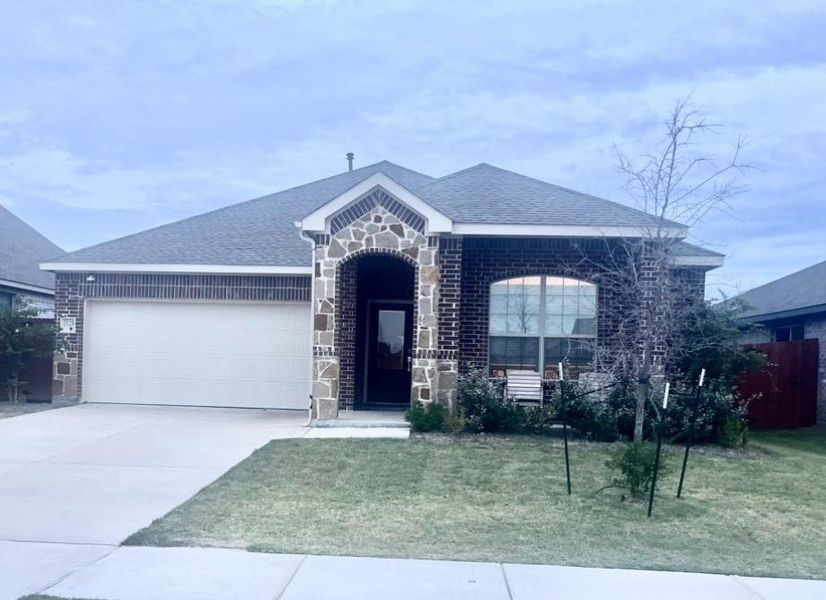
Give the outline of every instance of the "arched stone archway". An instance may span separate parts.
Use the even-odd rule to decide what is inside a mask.
[[[429,402],[436,399],[438,376],[438,321],[439,267],[437,261],[438,239],[424,235],[424,224],[420,218],[413,218],[382,191],[377,190],[341,214],[350,214],[348,219],[334,218],[333,233],[317,235],[315,240],[314,315],[313,349],[314,353],[313,392],[315,418],[323,419],[335,418],[341,405],[342,388],[348,396],[355,387],[355,373],[351,357],[341,353],[355,339],[357,322],[348,318],[349,306],[357,300],[349,265],[362,256],[388,256],[415,266],[413,298],[414,313],[411,365],[411,401]]]

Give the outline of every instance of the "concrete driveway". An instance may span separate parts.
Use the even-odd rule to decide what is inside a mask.
[[[57,580],[74,569],[106,556],[129,535],[173,509],[270,439],[305,436],[306,412],[87,404],[0,420],[0,598],[15,598]]]

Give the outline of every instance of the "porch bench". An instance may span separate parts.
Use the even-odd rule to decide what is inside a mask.
[[[543,407],[544,401],[543,395],[544,387],[544,382],[542,376],[538,371],[526,370],[508,370],[505,379],[505,396],[506,400],[512,400],[518,402],[523,402],[536,403]]]

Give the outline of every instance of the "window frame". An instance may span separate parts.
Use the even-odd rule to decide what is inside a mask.
[[[805,323],[794,323],[792,324],[775,327],[773,333],[773,341],[777,342],[798,341],[804,340],[806,334]],[[778,335],[780,331],[785,331],[788,335],[788,339],[779,339],[780,336]],[[793,334],[795,330],[799,330],[800,334],[799,338],[794,336]]]
[[[15,303],[15,294],[9,291],[4,290],[0,290],[0,307],[5,307],[12,308]]]
[[[502,338],[516,337],[521,338],[533,338],[538,340],[538,358],[537,369],[544,380],[546,371],[545,358],[545,341],[549,339],[570,340],[574,339],[593,340],[596,347],[598,340],[599,305],[600,292],[597,284],[584,279],[545,273],[547,274],[529,274],[507,277],[490,282],[488,289],[488,350],[487,354],[488,372],[491,372],[491,339],[495,337]],[[547,281],[550,277],[577,282],[577,284],[586,284],[594,288],[594,329],[592,334],[546,335],[547,314],[546,295]],[[493,295],[492,290],[494,285],[513,280],[531,278],[537,276],[540,280],[538,333],[507,333],[495,334],[491,332],[491,299]]]

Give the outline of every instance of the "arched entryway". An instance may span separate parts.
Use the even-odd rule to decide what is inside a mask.
[[[415,344],[413,339],[416,321],[415,288],[416,275],[414,261],[388,253],[368,253],[348,259],[340,266],[338,335],[341,365],[340,403],[342,408],[403,410],[410,407],[412,367]]]

